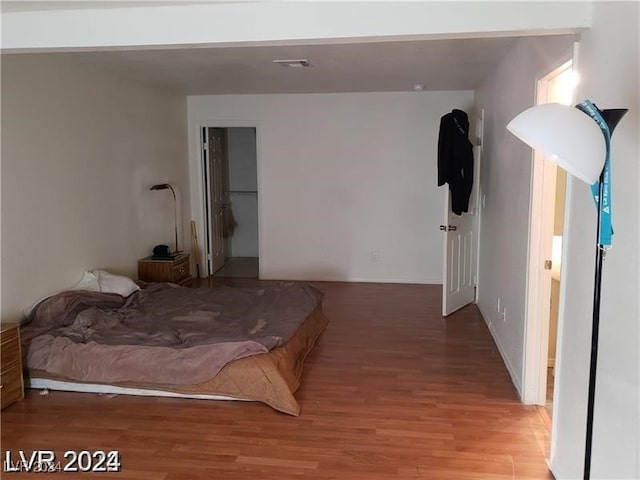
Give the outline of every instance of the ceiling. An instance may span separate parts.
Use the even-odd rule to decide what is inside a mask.
[[[40,11],[90,9],[121,8],[160,6],[176,6],[176,0],[155,1],[151,0],[128,1],[122,0],[115,1],[89,0],[64,0],[60,1],[52,0],[2,0],[0,3],[0,11],[4,13],[17,12]],[[181,5],[211,3],[212,0],[199,0],[189,1],[185,0],[178,3]]]
[[[92,69],[107,70],[128,78],[152,84],[187,95],[220,94],[310,93],[388,91],[412,91],[415,84],[423,84],[425,90],[467,90],[476,88],[497,65],[501,59],[518,39],[514,37],[492,38],[402,41],[308,45],[215,47],[61,53],[49,53]],[[307,58],[312,66],[305,68],[288,68],[273,63],[273,59],[290,59]]]

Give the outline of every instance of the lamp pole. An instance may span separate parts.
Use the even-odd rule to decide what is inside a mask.
[[[597,205],[596,254],[594,281],[593,307],[592,318],[592,331],[590,357],[590,362],[587,409],[585,450],[584,469],[584,480],[590,480],[592,446],[595,393],[599,336],[602,273],[602,269],[605,251],[603,246],[599,244],[601,224],[601,215],[600,204]],[[603,190],[603,172],[600,176],[599,193],[598,198],[600,203],[602,198]]]
[[[169,183],[168,187],[171,191],[173,195],[174,203],[174,223],[175,245],[175,253],[179,253],[178,238],[178,230],[177,223],[178,225],[177,206],[177,201],[175,192],[173,188]]]
[[[150,187],[149,190],[153,191],[156,190],[170,190],[172,194],[174,202],[174,223],[175,245],[175,253],[179,253],[178,238],[178,223],[177,204],[177,200],[176,196],[175,191],[171,184],[166,183],[164,184],[157,184]]]
[[[592,330],[587,410],[584,467],[584,480],[590,480],[593,435],[593,429],[596,381],[598,351],[601,297],[602,272],[605,249],[600,243],[601,223],[601,212],[600,203],[603,197],[604,179],[604,170],[600,173],[597,210],[596,247],[596,255],[594,277],[594,287],[592,321]],[[611,135],[622,117],[627,113],[628,109],[605,109],[600,112],[608,127]]]

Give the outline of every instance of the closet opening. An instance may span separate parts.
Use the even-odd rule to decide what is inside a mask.
[[[204,268],[209,276],[255,278],[259,278],[258,237],[258,204],[256,127],[203,127],[201,132],[205,201],[205,255]]]

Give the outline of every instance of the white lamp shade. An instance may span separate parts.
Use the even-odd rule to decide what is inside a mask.
[[[534,149],[539,151],[563,168],[569,173],[583,181],[592,184],[598,180],[603,168],[606,154],[605,138],[598,124],[586,114],[574,107],[554,103],[550,103],[529,108],[518,115],[506,126],[508,130]]]

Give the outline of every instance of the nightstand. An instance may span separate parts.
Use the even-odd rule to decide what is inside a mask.
[[[190,270],[190,254],[180,254],[172,259],[154,259],[150,256],[142,259],[138,261],[138,279],[149,282],[169,282],[185,286],[190,286],[192,281]]]
[[[0,329],[0,375],[1,379],[0,396],[0,408],[3,409],[16,402],[24,398],[24,390],[22,368],[21,348],[19,328],[19,324],[1,324]]]

